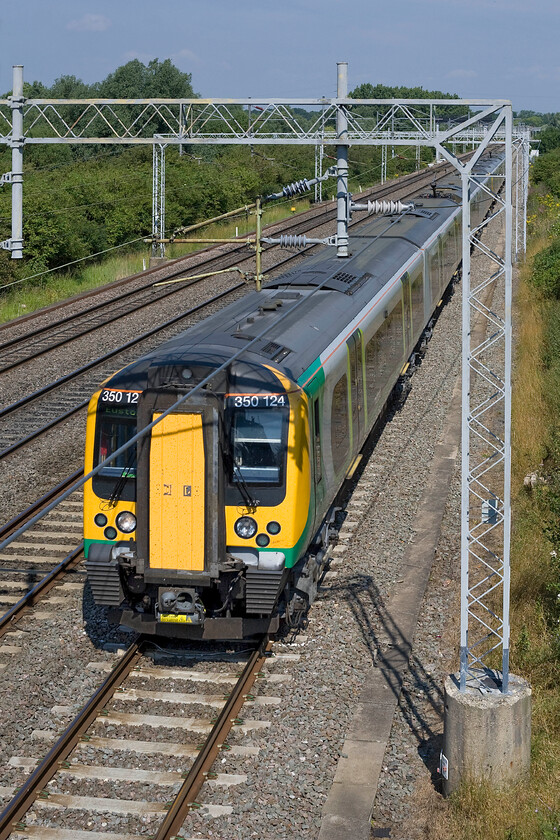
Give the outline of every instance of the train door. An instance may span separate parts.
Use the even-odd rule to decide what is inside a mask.
[[[407,358],[412,349],[411,345],[412,339],[412,309],[411,288],[410,277],[407,271],[401,279],[402,287],[403,311],[403,333],[404,341],[405,355]]]
[[[167,416],[152,430],[150,452],[149,523],[149,555],[151,568],[180,568],[186,571],[205,571],[205,465],[202,414],[172,413]],[[161,415],[155,412],[152,419],[157,420]]]
[[[313,457],[315,494],[316,510],[322,509],[322,505],[325,494],[325,489],[322,448],[323,433],[320,395],[318,393],[313,400],[312,405],[312,415]]]
[[[349,358],[352,430],[353,449],[355,453],[361,444],[365,427],[364,371],[363,356],[363,336],[361,330],[356,330],[347,343]]]
[[[220,557],[225,553],[225,522],[223,472],[224,434],[220,418],[221,405],[217,396],[210,394],[196,394],[188,401],[188,410],[178,410],[162,416],[177,400],[179,392],[147,389],[140,397],[138,409],[138,427],[143,428],[153,421],[158,421],[149,434],[144,437],[139,446],[137,486],[137,551],[146,563],[146,580],[154,572],[164,569],[185,575],[217,575]]]

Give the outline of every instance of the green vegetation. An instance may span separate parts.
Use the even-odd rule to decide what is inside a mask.
[[[25,278],[25,301],[10,302],[9,313],[33,306],[32,299],[47,300],[73,287],[77,292],[95,283],[94,273],[84,271],[82,263],[64,270],[64,276],[54,281],[48,271],[88,258],[88,263],[113,267],[119,273],[119,258],[102,253],[124,245],[138,265],[138,258],[148,256],[149,247],[141,240],[151,232],[152,156],[151,147],[47,145],[27,145],[24,156],[24,260],[11,261],[7,252],[0,252],[0,288]],[[314,174],[314,148],[298,147],[184,146],[182,156],[176,146],[166,149],[166,233],[253,202],[258,195],[277,191],[285,184]],[[70,75],[58,78],[50,88],[37,81],[24,85],[27,98],[195,98],[190,74],[179,71],[169,60],[155,60],[144,66],[138,59],[121,66],[101,82],[89,85]],[[349,187],[355,191],[380,181],[381,151],[377,148],[358,147],[351,150],[349,165]],[[399,149],[387,162],[388,178],[416,169],[416,149]],[[11,192],[8,186],[0,190],[0,240],[10,236]],[[370,89],[384,95],[417,96],[422,89],[365,87],[354,92],[357,97]],[[302,125],[316,119],[318,114],[295,107],[294,114]],[[167,130],[155,116],[143,132],[147,135]],[[9,148],[0,150],[0,172],[11,169]],[[89,128],[92,136],[107,134],[107,127],[97,118]],[[33,129],[34,136],[47,136],[52,132],[47,124],[38,122]],[[327,181],[322,189],[326,198],[334,193],[334,181]],[[433,160],[432,151],[423,149],[421,159],[424,164]],[[248,119],[248,112],[240,108],[238,118],[242,123]],[[107,270],[100,271],[100,282],[106,282]],[[325,168],[333,162],[327,155],[324,164]],[[291,203],[283,211],[289,216]],[[76,119],[81,110],[76,106]]]

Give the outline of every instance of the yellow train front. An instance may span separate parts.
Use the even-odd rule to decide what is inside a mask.
[[[89,472],[188,393],[187,399],[152,428],[139,442],[115,460],[109,461],[85,487],[84,530],[87,574],[95,603],[109,608],[109,619],[144,633],[198,639],[238,639],[278,629],[279,600],[285,590],[290,570],[306,547],[312,524],[309,518],[311,478],[309,457],[307,396],[274,367],[238,362],[216,375],[207,386],[189,395],[193,388],[219,366],[221,357],[202,364],[181,358],[174,343],[170,355],[167,346],[114,375],[91,399],[88,416],[85,470]]]

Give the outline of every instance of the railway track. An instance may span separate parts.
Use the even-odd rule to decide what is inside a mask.
[[[102,685],[98,688],[39,764],[28,756],[12,756],[8,763],[18,789],[5,786],[0,790],[3,796],[14,794],[0,815],[0,840],[13,837],[41,840],[99,840],[133,840],[149,822],[151,836],[159,840],[170,840],[180,832],[192,808],[198,809],[196,798],[203,784],[226,791],[247,781],[246,774],[211,771],[217,757],[221,756],[220,771],[227,760],[254,760],[259,751],[258,742],[269,727],[265,709],[280,704],[280,698],[268,695],[269,687],[286,681],[288,675],[263,673],[271,646],[266,638],[248,655],[222,655],[219,661],[195,661],[186,654],[181,663],[170,667],[145,664],[149,641],[140,637],[123,655],[114,668],[101,662],[101,671],[111,671]],[[206,809],[210,817],[231,813],[230,805],[214,804]],[[238,716],[244,705],[249,714],[258,716],[243,719]],[[250,693],[256,680],[260,684],[256,693]],[[97,832],[101,814],[104,832]],[[128,831],[122,834],[123,817]]]
[[[82,493],[78,490],[3,550],[0,554],[0,640],[14,629],[18,621],[25,616],[42,617],[33,613],[33,608],[72,572],[76,572],[82,559]],[[56,499],[79,478],[81,472],[73,473],[64,481],[5,525],[0,530],[0,543]],[[65,586],[82,588],[83,580],[72,583],[66,579]]]

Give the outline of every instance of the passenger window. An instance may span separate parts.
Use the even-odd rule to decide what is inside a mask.
[[[413,324],[414,334],[423,325],[424,317],[423,271],[420,269],[411,280],[411,291],[413,319]]]
[[[318,398],[314,401],[313,408],[313,416],[314,454],[315,480],[317,484],[322,480],[322,469],[321,446],[320,410],[319,400]]]
[[[368,410],[368,416],[378,400],[378,393],[382,375],[378,365],[379,349],[381,339],[379,330],[370,340],[366,346],[365,353],[366,375],[366,390]],[[381,330],[385,329],[382,326]]]
[[[440,299],[442,289],[441,287],[440,268],[438,247],[435,247],[430,256],[430,280],[432,296],[432,302],[435,303]]]
[[[331,414],[331,442],[334,471],[339,471],[344,464],[347,455],[349,450],[350,439],[348,417],[348,390],[347,375],[343,374],[335,387],[333,392]]]
[[[385,398],[383,390],[387,382],[395,376],[402,363],[404,354],[403,329],[403,315],[402,302],[400,299],[393,310],[367,344],[365,349],[366,381],[368,408],[368,413],[381,408],[380,401]]]

